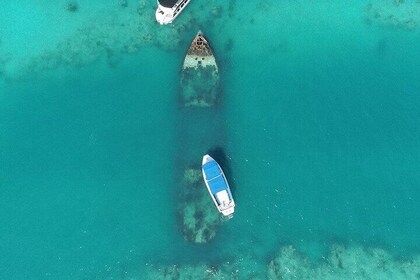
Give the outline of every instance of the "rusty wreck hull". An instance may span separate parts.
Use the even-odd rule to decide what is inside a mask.
[[[221,94],[219,71],[214,55],[207,41],[201,33],[199,32],[193,41],[188,51],[183,63],[181,75],[181,87],[182,91],[180,96],[182,105],[188,107],[211,107],[216,104]]]

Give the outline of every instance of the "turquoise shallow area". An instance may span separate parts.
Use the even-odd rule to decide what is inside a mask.
[[[315,263],[329,255],[333,244],[366,248],[382,248],[397,259],[408,259],[420,253],[420,79],[420,4],[409,0],[397,6],[394,1],[354,1],[351,5],[345,1],[314,3],[307,1],[260,1],[244,4],[239,1],[216,1],[194,0],[172,26],[159,26],[153,22],[154,1],[129,1],[125,9],[116,1],[104,5],[101,1],[79,1],[79,10],[73,14],[66,11],[66,1],[32,1],[8,2],[0,7],[0,219],[0,279],[146,279],[142,271],[150,265],[187,265],[214,264],[237,261],[244,275],[251,270],[260,280],[268,263],[283,245],[291,245]],[[177,130],[181,126],[177,122],[180,67],[189,43],[199,28],[204,32],[214,49],[222,77],[224,113],[226,117],[225,151],[228,159],[237,207],[235,217],[222,225],[213,241],[206,245],[192,245],[183,240],[176,222],[176,181],[178,177],[175,160],[184,146]],[[128,24],[141,19],[141,28]],[[196,119],[197,126],[206,119]]]

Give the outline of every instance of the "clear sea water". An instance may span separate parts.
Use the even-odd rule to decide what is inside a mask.
[[[78,1],[78,10],[73,13],[66,11],[67,1],[22,1],[3,1],[0,9],[0,279],[129,279],[143,279],[142,268],[147,264],[177,264],[216,263],[249,255],[264,263],[284,244],[291,244],[309,258],[317,260],[328,254],[331,243],[383,248],[394,256],[407,258],[420,252],[420,4],[410,0],[398,5],[391,1],[320,1],[257,1],[253,2],[193,0],[172,26],[158,26],[153,20],[155,1],[128,1],[128,8],[120,7],[119,1]],[[228,158],[237,206],[235,217],[220,227],[214,240],[203,246],[190,244],[183,239],[176,221],[176,189],[174,161],[180,152],[177,120],[180,68],[189,43],[199,28],[203,31],[213,47],[222,77],[226,131],[224,148]],[[105,53],[83,46],[71,53],[82,63],[61,63],[42,67],[48,54],[58,60],[67,55],[58,47],[63,40],[77,38],[89,31],[100,40],[119,23],[105,20],[95,27],[95,16],[118,13],[127,23],[146,16],[150,26],[147,34],[141,29],[113,34]],[[158,39],[131,52],[120,52],[120,45],[129,37],[158,36],[162,31],[181,26],[178,43]],[[372,8],[396,19],[384,21]],[[117,57],[110,62],[107,58],[111,52]],[[137,10],[139,6],[146,12],[140,15]],[[197,126],[206,121],[198,119]]]

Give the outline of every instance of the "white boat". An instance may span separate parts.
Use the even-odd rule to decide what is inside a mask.
[[[191,0],[157,0],[157,2],[158,6],[155,14],[157,22],[162,25],[172,23],[174,19],[178,16]]]
[[[220,166],[210,155],[204,155],[202,162],[202,171],[206,186],[209,192],[211,197],[217,208],[224,216],[232,217],[234,212],[235,205],[228,182],[227,181],[224,173]]]

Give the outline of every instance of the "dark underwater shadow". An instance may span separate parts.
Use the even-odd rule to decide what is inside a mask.
[[[233,196],[235,196],[235,192],[236,188],[234,181],[235,180],[229,180],[234,177],[233,176],[231,167],[227,155],[226,157],[225,149],[221,147],[217,146],[208,150],[208,154],[216,160],[222,168],[228,181],[231,191]]]

